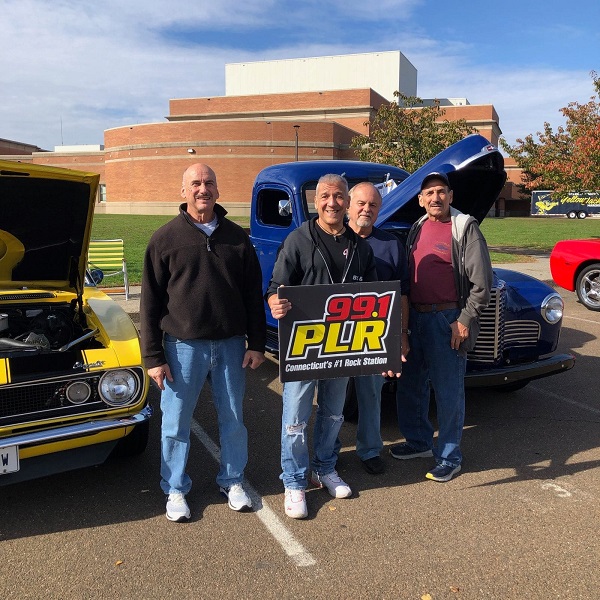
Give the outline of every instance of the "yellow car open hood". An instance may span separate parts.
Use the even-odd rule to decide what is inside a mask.
[[[51,167],[19,163],[14,161],[0,161],[0,289],[46,289],[67,290],[82,294],[94,206],[100,175]]]

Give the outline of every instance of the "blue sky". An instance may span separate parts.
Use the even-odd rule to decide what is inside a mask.
[[[374,2],[351,0],[244,0],[169,0],[0,0],[0,137],[34,144],[49,150],[60,144],[102,144],[104,129],[132,124],[164,121],[171,98],[225,95],[225,63],[396,50],[401,51],[418,70],[418,95],[422,97],[466,97],[473,104],[494,104],[500,118],[500,126],[508,142],[541,130],[546,120],[555,127],[563,123],[560,109],[572,101],[587,102],[594,91],[589,71],[600,71],[600,3],[596,0],[579,0],[575,3],[531,0],[492,2],[409,0],[381,0]]]

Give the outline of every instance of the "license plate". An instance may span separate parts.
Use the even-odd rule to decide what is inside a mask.
[[[18,446],[7,446],[5,447],[0,447],[0,475],[19,471],[19,457]]]

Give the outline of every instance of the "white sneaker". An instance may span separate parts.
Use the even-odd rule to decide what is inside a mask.
[[[189,520],[191,516],[191,513],[188,505],[185,499],[185,495],[181,493],[172,493],[168,495],[166,507],[166,516],[168,520],[175,522],[183,522]]]
[[[285,488],[285,497],[284,502],[285,512],[287,516],[296,519],[302,519],[307,517],[308,513],[304,490],[293,489]]]
[[[236,483],[228,488],[220,487],[220,491],[228,500],[228,506],[235,511],[246,511],[251,510],[252,506],[251,500],[245,491],[241,483]]]
[[[339,476],[335,470],[326,475],[320,475],[313,471],[311,477],[311,483],[315,486],[319,488],[325,487],[332,496],[336,498],[349,498],[352,494],[352,490]]]

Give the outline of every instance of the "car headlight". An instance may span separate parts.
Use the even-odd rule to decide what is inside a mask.
[[[103,401],[111,406],[118,407],[127,405],[133,401],[139,388],[139,380],[133,372],[128,370],[113,370],[105,373],[101,378],[99,384],[99,390]]]
[[[543,301],[541,305],[541,312],[542,316],[548,323],[553,324],[557,323],[562,319],[564,307],[563,299],[558,294],[554,293],[547,296]]]

